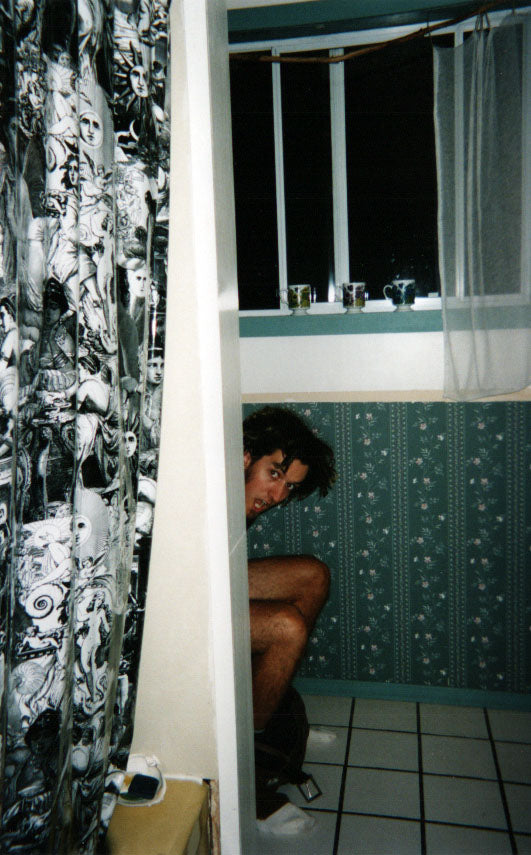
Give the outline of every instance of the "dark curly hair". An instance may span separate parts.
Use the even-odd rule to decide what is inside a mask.
[[[309,467],[308,474],[302,483],[293,490],[283,504],[295,498],[302,500],[318,489],[321,496],[325,496],[335,481],[337,476],[333,451],[328,444],[316,436],[304,420],[290,410],[280,407],[266,406],[250,414],[243,422],[243,431],[244,451],[250,454],[252,463],[264,456],[269,455],[279,449],[283,452],[282,470],[286,471],[294,460],[299,460]]]

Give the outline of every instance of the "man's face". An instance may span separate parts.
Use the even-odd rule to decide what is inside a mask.
[[[46,305],[45,312],[45,319],[48,325],[52,326],[58,322],[61,316],[61,310],[57,303],[52,301],[48,301]]]
[[[137,441],[135,433],[132,431],[127,431],[125,434],[125,454],[127,458],[133,457],[136,451],[137,445]]]
[[[79,179],[79,168],[78,159],[72,158],[68,164],[68,175],[70,182],[74,187],[77,186]]]
[[[304,481],[310,468],[297,459],[293,460],[288,469],[284,472],[281,465],[285,454],[280,450],[276,450],[272,454],[261,457],[253,463],[248,452],[244,452],[246,519],[251,522],[260,514],[283,501],[289,496],[290,492]]]
[[[161,383],[163,376],[164,361],[162,357],[154,357],[148,361],[147,370],[147,378],[149,383],[153,385],[157,385]]]
[[[130,76],[131,88],[136,95],[141,98],[147,98],[149,93],[147,85],[145,68],[139,65],[132,68],[130,72]]]
[[[103,140],[103,128],[99,117],[94,111],[88,110],[80,115],[80,130],[81,136],[85,143],[92,147],[96,147],[100,146]]]
[[[86,515],[76,514],[74,524],[74,534],[76,546],[78,547],[86,543],[92,531],[92,524]]]
[[[147,267],[143,267],[137,270],[127,270],[127,279],[131,296],[141,298],[145,296],[148,276]]]

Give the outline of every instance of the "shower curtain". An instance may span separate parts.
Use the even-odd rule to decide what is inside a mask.
[[[156,487],[164,355],[169,153],[168,0],[2,0],[0,7],[0,527],[1,805],[0,852],[13,853],[92,853],[105,832],[123,776],[131,739]]]
[[[454,48],[434,46],[435,130],[437,157],[439,257],[445,354],[444,397],[464,401],[520,391],[531,383],[531,139],[531,14],[514,12],[503,18],[498,26],[492,26],[483,18],[478,19],[475,32]]]

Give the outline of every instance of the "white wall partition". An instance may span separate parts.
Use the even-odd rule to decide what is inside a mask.
[[[442,390],[443,368],[443,334],[435,332],[392,334],[288,336],[245,338],[240,339],[242,388],[243,395],[306,393],[312,401],[312,395],[329,392],[371,392],[377,396],[382,392],[406,392],[416,390]]]
[[[219,778],[222,855],[251,854],[253,780],[246,540],[244,516],[240,384],[226,13],[224,0],[174,0],[171,9],[172,69],[172,107],[170,237],[166,361],[159,484],[133,751],[157,753],[167,775]]]

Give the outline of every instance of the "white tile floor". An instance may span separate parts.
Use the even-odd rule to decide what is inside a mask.
[[[292,801],[315,815],[318,827],[309,835],[299,838],[273,839],[260,836],[258,855],[506,855],[531,855],[531,713],[375,700],[309,696],[304,698],[310,723],[334,730],[338,737],[331,746],[308,751],[304,768],[312,773],[324,793],[308,807],[296,787],[283,788]]]

